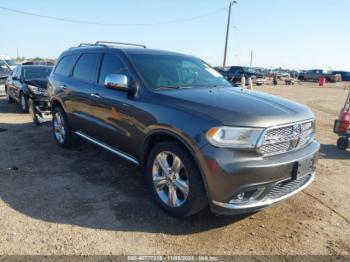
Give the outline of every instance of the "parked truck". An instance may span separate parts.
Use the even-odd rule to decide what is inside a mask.
[[[300,73],[298,78],[302,81],[319,81],[320,78],[323,77],[325,78],[327,82],[331,82],[333,83],[338,82],[342,80],[340,74],[336,74],[326,73],[324,70],[320,69],[313,69],[315,70],[310,70],[303,72]]]

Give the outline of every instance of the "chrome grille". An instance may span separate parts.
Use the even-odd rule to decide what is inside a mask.
[[[288,152],[302,147],[307,144],[314,135],[314,121],[308,121],[302,123],[292,124],[287,126],[279,127],[268,129],[263,138],[259,151],[263,156],[268,156],[280,154]]]
[[[271,191],[265,196],[265,198],[272,199],[276,199],[282,197],[295,191],[304,185],[311,179],[312,175],[308,175],[296,180],[290,180],[281,182],[273,187]]]

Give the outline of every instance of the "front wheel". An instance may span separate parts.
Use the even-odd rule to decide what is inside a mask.
[[[14,101],[12,97],[11,97],[7,88],[5,88],[6,95],[6,99],[8,103],[13,103]]]
[[[164,142],[155,146],[152,150],[149,156],[147,166],[147,178],[155,199],[159,206],[169,214],[176,217],[186,217],[198,212],[207,206],[208,203],[204,187],[200,173],[190,154],[181,147],[174,143],[170,142]]]
[[[20,95],[20,101],[21,109],[23,113],[28,113],[29,111],[28,99],[22,92]]]
[[[340,137],[337,141],[337,145],[338,149],[342,150],[346,150],[349,146],[349,139],[346,137]]]
[[[72,132],[66,115],[64,111],[61,107],[55,107],[53,110],[53,117],[52,122],[53,134],[56,141],[59,146],[63,148],[69,148],[71,147],[73,143],[72,136]]]

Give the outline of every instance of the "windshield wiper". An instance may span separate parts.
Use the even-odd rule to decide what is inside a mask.
[[[156,88],[157,90],[160,89],[179,89],[183,87],[181,86],[160,86]]]

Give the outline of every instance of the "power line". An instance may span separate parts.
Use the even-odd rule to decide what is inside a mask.
[[[215,11],[211,12],[201,15],[193,17],[182,19],[165,21],[165,22],[142,23],[103,23],[95,21],[78,20],[74,19],[45,15],[19,10],[6,7],[0,6],[0,9],[6,11],[19,14],[30,16],[47,19],[70,23],[81,24],[95,25],[102,26],[153,26],[173,24],[187,22],[200,19],[205,17],[214,15],[223,11],[227,9],[225,6],[225,8],[221,8]]]

